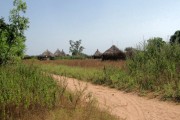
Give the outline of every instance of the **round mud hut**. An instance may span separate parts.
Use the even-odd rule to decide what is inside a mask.
[[[114,45],[111,46],[113,47],[111,47],[102,54],[102,60],[125,60],[126,56],[124,52],[120,50]]]
[[[93,58],[96,59],[101,59],[102,57],[102,53],[97,49],[98,50],[94,53]]]
[[[38,57],[39,60],[53,60],[54,58],[53,52],[52,54],[49,50],[47,50],[44,52],[39,56]]]

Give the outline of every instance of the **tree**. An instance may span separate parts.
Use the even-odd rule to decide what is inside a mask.
[[[26,38],[24,35],[24,31],[28,28],[28,24],[29,22],[28,18],[24,17],[23,14],[25,14],[27,8],[26,3],[21,0],[14,0],[13,4],[14,8],[10,11],[9,22],[10,23],[6,23],[2,17],[0,20],[0,57],[0,64],[6,64],[8,60],[14,60],[14,59],[22,57],[24,53],[25,47],[25,42]]]
[[[72,55],[77,55],[75,56],[81,55],[83,50],[85,49],[83,48],[85,47],[81,46],[81,42],[82,40],[75,41],[71,40],[69,41],[70,45],[70,46],[69,50],[71,54],[72,52]]]
[[[148,47],[147,45],[148,49],[150,47],[154,47],[158,49],[159,49],[167,42],[164,42],[162,38],[158,37],[155,37],[148,40]]]
[[[159,37],[155,37],[150,39],[149,38],[147,48],[149,52],[160,52],[161,48],[166,44],[164,40],[163,42],[163,39]]]
[[[125,53],[127,58],[132,58],[134,56],[136,49],[131,47],[126,47],[125,49]]]
[[[175,43],[179,43],[180,45],[180,30],[178,30],[174,33],[175,34],[171,36],[170,41],[171,44]]]
[[[163,58],[163,56],[162,56],[166,49],[165,48],[166,43],[167,42],[163,41],[163,39],[159,37],[155,37],[150,39],[149,38],[148,43],[146,47],[146,51],[144,53],[145,57],[143,58],[147,61],[146,62],[151,59],[154,59],[156,62],[156,68],[157,70],[161,70],[162,66],[161,61]]]

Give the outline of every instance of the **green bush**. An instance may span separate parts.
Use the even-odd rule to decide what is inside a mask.
[[[179,88],[178,87],[180,83],[180,73],[179,75],[180,69],[179,71],[180,63],[180,46],[177,44],[173,44],[173,45],[163,42],[161,38],[154,38],[147,41],[149,42],[142,45],[139,50],[137,50],[133,58],[127,60],[127,66],[129,70],[129,74],[134,78],[138,85],[140,90],[160,91],[164,91],[164,96],[167,96],[173,98],[179,98],[179,93]],[[176,94],[174,93],[178,93],[178,94]]]

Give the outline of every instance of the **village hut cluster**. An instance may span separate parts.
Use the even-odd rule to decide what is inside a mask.
[[[126,52],[124,52],[114,45],[112,45],[112,46],[103,53],[102,53],[97,49],[93,56],[89,58],[100,59],[104,60],[102,61],[107,60],[124,60],[128,57],[130,57],[130,59],[133,55],[135,51],[133,48],[126,48],[125,51]],[[58,48],[54,53],[52,53],[48,50],[45,51],[40,55],[38,57],[39,60],[52,60],[58,57],[68,56],[67,55],[63,50],[61,52]]]
[[[94,53],[93,58],[95,59],[110,60],[125,60],[126,58],[126,53],[124,52],[114,45],[112,45],[112,46],[103,53],[102,53],[97,49],[98,50]]]
[[[38,57],[39,60],[52,60],[56,57],[59,57],[66,56],[65,52],[63,50],[61,51],[58,49],[57,49],[54,54],[48,50],[45,51],[40,55]]]

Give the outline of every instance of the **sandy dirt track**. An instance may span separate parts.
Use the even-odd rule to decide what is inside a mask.
[[[163,102],[156,99],[149,99],[144,97],[140,97],[131,93],[127,93],[106,87],[85,82],[81,81],[76,80],[78,79],[69,78],[64,79],[67,81],[68,87],[71,90],[75,90],[76,87],[83,87],[87,86],[87,90],[86,93],[92,93],[93,97],[98,100],[99,104],[99,106],[103,108],[104,107],[108,108],[112,113],[122,119],[131,120],[180,120],[180,105],[176,105],[175,103]],[[57,80],[62,80],[62,77],[55,75],[52,76]]]

